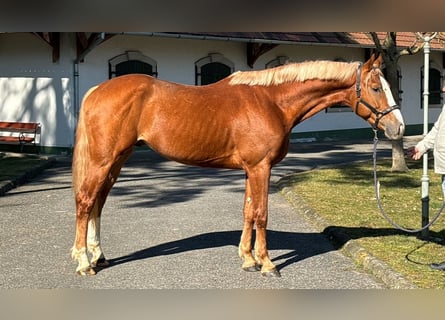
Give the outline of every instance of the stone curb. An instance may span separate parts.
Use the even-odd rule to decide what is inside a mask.
[[[41,158],[47,160],[42,163],[34,166],[23,173],[10,180],[0,181],[0,197],[5,195],[9,191],[17,187],[18,186],[23,184],[35,177],[41,173],[46,169],[52,167],[56,162],[56,158],[52,157],[42,156]]]
[[[406,279],[400,274],[392,269],[385,263],[375,257],[347,235],[343,232],[329,228],[329,224],[312,208],[306,204],[304,200],[299,195],[292,191],[285,176],[284,177],[278,181],[277,186],[280,193],[295,209],[321,232],[325,234],[332,241],[339,243],[344,243],[342,250],[345,254],[351,258],[357,263],[367,272],[379,279],[390,289],[416,289],[417,287]]]

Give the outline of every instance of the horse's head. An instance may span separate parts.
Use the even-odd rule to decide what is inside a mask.
[[[361,117],[370,123],[374,128],[383,130],[388,139],[395,140],[402,138],[405,127],[403,118],[398,105],[396,104],[387,81],[384,78],[380,68],[382,57],[373,55],[365,64],[359,66],[357,72],[356,90],[357,96],[355,107],[355,112]]]

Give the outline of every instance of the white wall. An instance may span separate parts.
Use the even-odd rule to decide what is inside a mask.
[[[56,63],[52,63],[52,49],[40,39],[28,33],[0,34],[0,120],[9,121],[36,121],[42,123],[42,145],[48,146],[69,147],[73,144],[73,133],[75,129],[74,86],[74,61],[76,57],[75,38],[73,34],[62,34],[60,60]],[[247,66],[245,44],[238,42],[194,40],[118,35],[105,42],[90,52],[79,66],[79,95],[80,101],[88,88],[108,79],[108,60],[129,50],[137,50],[157,61],[158,65],[158,78],[186,84],[195,84],[194,62],[214,52],[222,54],[235,64],[235,70],[252,70]],[[266,63],[278,56],[287,56],[294,62],[318,59],[342,59],[348,61],[364,61],[364,49],[317,46],[280,45],[258,58],[253,69],[263,69]],[[403,101],[402,110],[407,124],[416,124],[423,123],[423,111],[420,107],[420,71],[423,64],[423,54],[401,57]],[[320,131],[370,127],[367,123],[351,112],[333,113],[321,112],[294,128],[294,132]],[[431,52],[431,60],[442,66],[442,53]],[[430,123],[436,119],[440,109],[431,109],[430,114]]]
[[[424,64],[424,56],[423,52],[415,55],[402,56],[399,61],[399,65],[402,71],[402,88],[403,92],[402,97],[401,109],[404,116],[404,119],[407,124],[423,124],[423,111],[421,98],[422,96],[421,81],[421,71]],[[435,64],[437,67],[442,68],[442,52],[430,52],[430,65]],[[429,122],[432,123],[436,120],[442,108],[428,108]]]
[[[0,120],[7,121],[23,121],[38,122],[42,123],[41,144],[47,146],[71,146],[73,142],[73,135],[74,121],[73,106],[72,65],[71,60],[74,52],[71,48],[70,40],[65,37],[61,38],[61,57],[58,63],[52,63],[52,48],[28,32],[18,34],[0,34]]]

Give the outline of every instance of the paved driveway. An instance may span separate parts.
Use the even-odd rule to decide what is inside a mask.
[[[271,257],[282,274],[282,278],[266,278],[257,273],[243,272],[237,250],[242,227],[242,212],[244,177],[242,171],[205,169],[185,166],[163,159],[149,151],[138,151],[128,161],[106,204],[102,221],[102,240],[104,251],[112,266],[91,277],[75,276],[75,262],[70,259],[69,250],[73,243],[74,233],[74,204],[71,187],[70,161],[61,161],[30,182],[9,192],[0,199],[1,232],[0,237],[0,288],[383,288],[382,284],[356,268],[353,262],[333,247],[329,241],[309,224],[272,188],[270,198],[268,242]],[[362,157],[369,158],[370,143],[362,145],[366,152],[356,148],[351,151],[347,145],[334,147],[327,144],[316,149],[295,145],[286,159],[273,172],[273,181],[290,172],[311,168],[316,164],[328,164]]]

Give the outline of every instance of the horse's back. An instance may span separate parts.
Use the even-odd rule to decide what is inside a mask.
[[[102,139],[110,137],[105,143],[111,143],[123,149],[142,141],[164,156],[183,163],[207,166],[242,168],[244,159],[264,155],[265,151],[260,149],[262,145],[269,149],[268,143],[278,134],[267,130],[275,127],[278,131],[280,145],[283,135],[281,122],[265,99],[258,103],[253,87],[231,86],[226,79],[208,86],[191,86],[161,80],[145,75],[127,75],[108,80],[97,87],[86,99],[85,108],[92,126],[100,127],[100,134],[90,127],[90,134]]]

